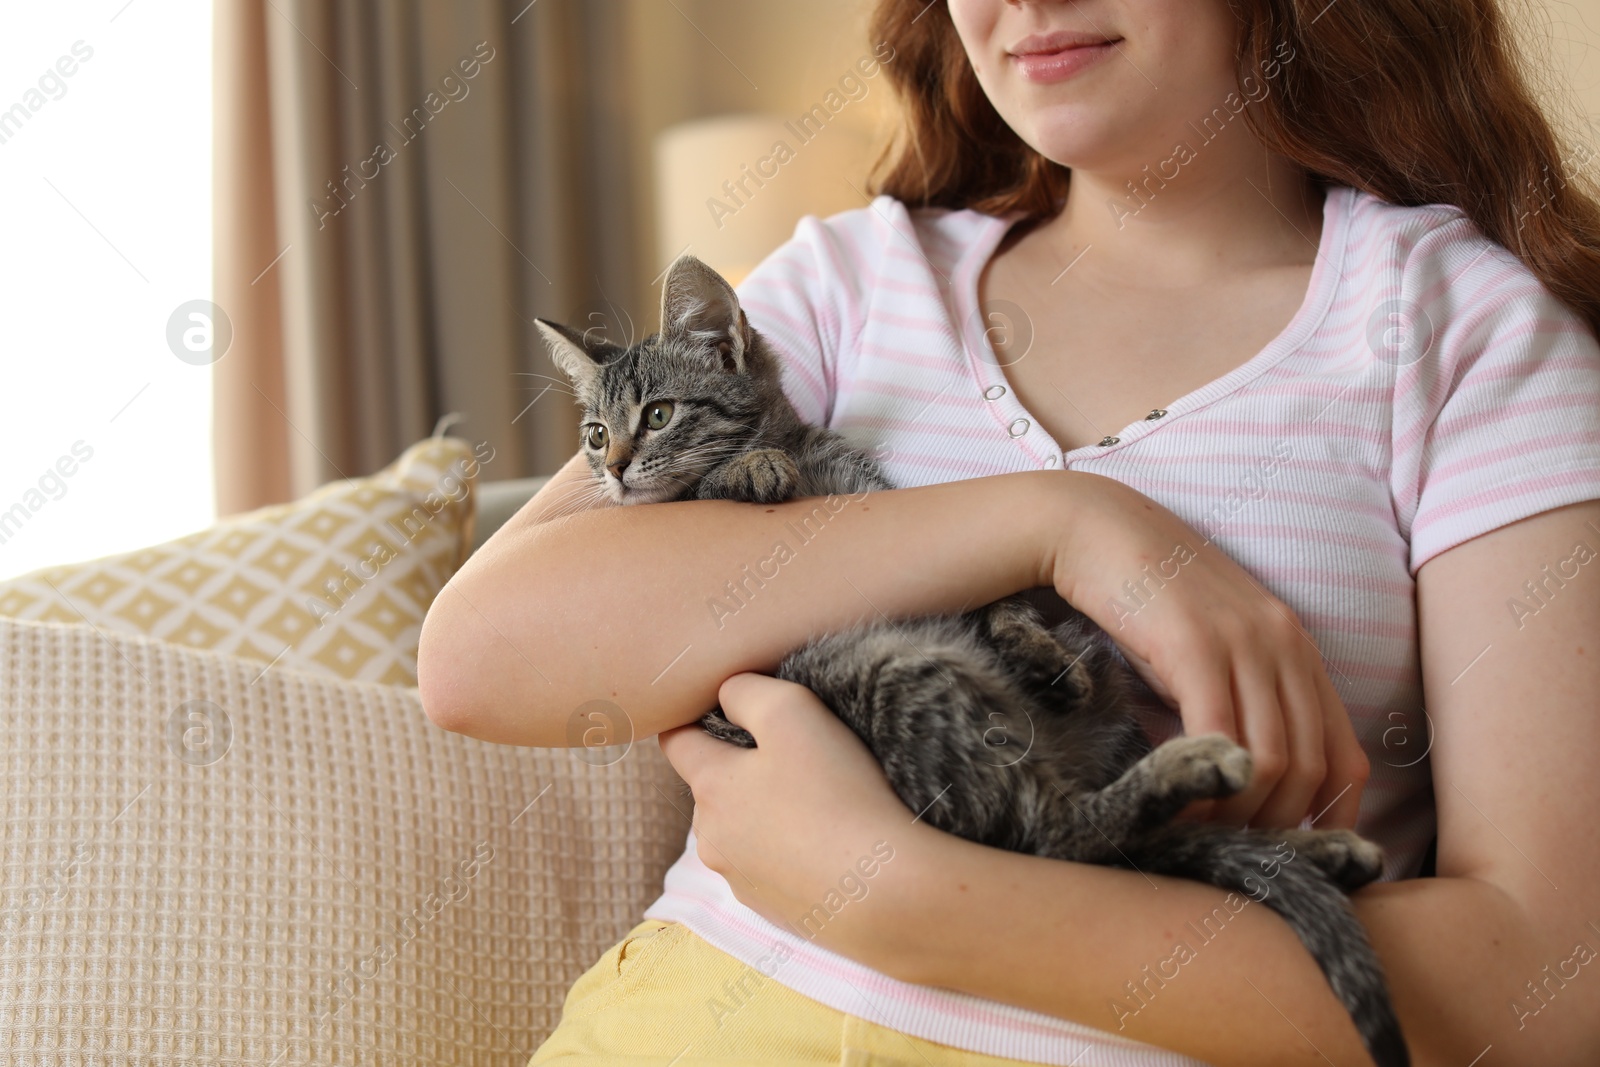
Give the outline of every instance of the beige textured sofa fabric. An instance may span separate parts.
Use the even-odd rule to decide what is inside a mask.
[[[690,807],[652,738],[614,762],[585,762],[572,752],[493,746],[442,731],[425,720],[414,689],[343,680],[216,653],[75,625],[0,620],[0,1063],[20,1067],[72,1065],[522,1064],[555,1023],[566,987],[637,920],[682,845]]]

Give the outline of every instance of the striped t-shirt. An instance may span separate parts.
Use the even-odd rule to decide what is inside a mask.
[[[889,479],[906,487],[1030,469],[1064,467],[1118,479],[1170,509],[1291,607],[1316,642],[1372,765],[1357,828],[1386,848],[1388,879],[1415,876],[1435,829],[1430,763],[1431,726],[1423,709],[1414,574],[1432,556],[1478,535],[1551,508],[1600,497],[1600,347],[1587,324],[1453,205],[1400,207],[1346,186],[1329,185],[1317,255],[1305,301],[1283,332],[1241,366],[1092,445],[1065,451],[1018,401],[986,336],[996,310],[978,307],[978,276],[1014,221],[969,211],[911,210],[889,197],[824,220],[810,217],[738,289],[750,319],[785,360],[785,389],[803,419],[832,427],[881,458]],[[895,981],[767,921],[738,902],[724,879],[697,860],[693,834],[645,917],[676,921],[773,979],[831,1007],[926,1039],[981,1053],[1053,1064],[1178,1064],[1192,1060],[1116,1036],[1117,1013],[1108,1005],[1104,1031],[964,994]],[[1600,552],[1600,529],[1579,535]],[[1159,737],[1181,729],[1171,713]]]

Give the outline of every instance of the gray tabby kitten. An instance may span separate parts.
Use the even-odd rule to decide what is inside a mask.
[[[935,616],[863,625],[815,639],[782,660],[777,675],[812,689],[872,750],[901,801],[939,828],[983,844],[1048,857],[1190,878],[1245,894],[1283,916],[1315,958],[1380,1067],[1399,1067],[1410,1062],[1376,957],[1343,895],[1380,875],[1381,849],[1350,831],[1258,831],[1173,819],[1191,801],[1230,796],[1247,786],[1252,770],[1248,752],[1217,734],[1174,738],[1152,750],[1132,712],[1159,703],[1104,632],[1075,610],[1052,628],[1022,594],[956,617]],[[597,480],[619,504],[711,498],[759,503],[893,488],[876,463],[832,431],[803,423],[780,388],[780,363],[745,317],[730,286],[705,264],[687,255],[673,264],[664,283],[661,331],[628,348],[592,341],[562,325],[538,321],[555,361],[570,378],[584,412],[581,441]],[[701,721],[713,736],[751,748],[755,740],[717,709]]]

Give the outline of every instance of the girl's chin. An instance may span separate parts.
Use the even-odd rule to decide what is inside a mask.
[[[1070,107],[1048,109],[1049,113],[1025,115],[1012,124],[1027,144],[1044,157],[1065,167],[1087,171],[1111,170],[1127,161],[1128,139],[1116,130],[1128,128],[1126,124],[1087,115],[1081,104]],[[1104,128],[1103,137],[1090,131]],[[1150,158],[1162,159],[1166,152]]]

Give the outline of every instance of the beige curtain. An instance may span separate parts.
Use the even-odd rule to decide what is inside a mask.
[[[460,413],[450,432],[496,448],[482,477],[500,479],[554,471],[575,449],[575,409],[559,385],[540,395],[555,373],[532,328],[535,315],[579,323],[600,315],[619,330],[647,304],[644,230],[632,215],[639,153],[629,127],[627,65],[613,62],[632,8],[621,3],[574,0],[391,0],[216,0],[215,18],[215,301],[234,323],[234,342],[215,366],[215,446],[219,513],[228,514],[299,496],[327,480],[368,474],[432,431],[443,414]]]

